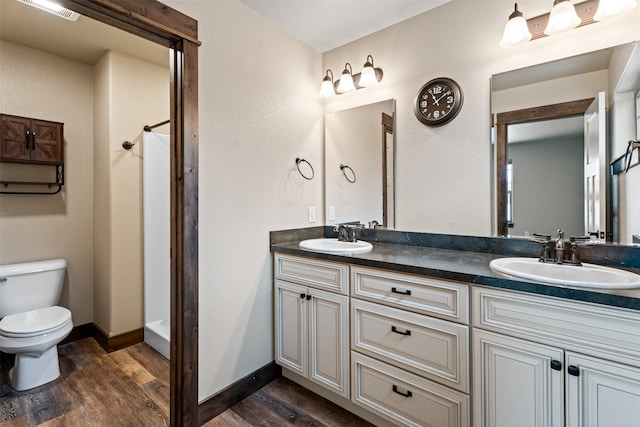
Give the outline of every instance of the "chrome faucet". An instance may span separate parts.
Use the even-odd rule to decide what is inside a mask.
[[[549,263],[565,264],[578,266],[583,265],[579,259],[578,246],[593,246],[593,243],[590,243],[590,236],[570,236],[570,247],[569,256],[565,259],[565,243],[564,238],[565,234],[562,229],[558,229],[553,250],[549,246],[551,242],[551,236],[534,233],[532,238],[529,241],[542,244],[543,245],[539,259],[540,262]]]
[[[353,231],[353,237],[350,237],[350,234],[349,227],[346,225],[341,224],[339,225],[334,226],[334,231],[338,231],[338,240],[341,241],[356,241],[355,238],[355,228]]]

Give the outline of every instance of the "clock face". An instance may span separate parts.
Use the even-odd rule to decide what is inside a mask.
[[[462,92],[458,84],[453,80],[446,78],[437,78],[426,83],[419,91],[414,106],[414,111],[417,118],[424,124],[430,126],[439,126],[449,122],[457,115],[461,108],[463,97]]]

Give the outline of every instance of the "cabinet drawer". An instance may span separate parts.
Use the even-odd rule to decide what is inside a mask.
[[[468,392],[468,326],[461,325],[369,302],[352,299],[351,304],[352,349],[373,356],[417,374],[439,382],[464,392]]]
[[[443,279],[439,279],[357,266],[351,266],[352,296],[357,296],[361,298],[442,318],[468,324],[469,301],[467,284]]]
[[[443,427],[464,426],[469,426],[469,396],[389,365],[356,352],[352,352],[352,402],[371,410],[398,425]]]
[[[274,264],[275,278],[333,291],[348,295],[348,265],[344,264],[307,258],[276,254]]]
[[[523,338],[635,366],[640,366],[640,311],[617,308],[556,298],[482,288],[474,288],[473,293],[474,305],[473,326]]]

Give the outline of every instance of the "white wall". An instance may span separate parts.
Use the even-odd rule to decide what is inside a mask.
[[[199,283],[200,305],[199,330],[199,396],[202,400],[273,360],[272,307],[272,263],[269,248],[269,230],[307,226],[307,208],[316,206],[317,224],[323,224],[323,122],[321,101],[317,95],[321,78],[321,55],[282,31],[236,0],[203,1],[167,0],[166,4],[198,20],[201,45],[199,49],[199,240]],[[310,181],[305,180],[296,172],[295,157],[303,157],[313,165],[317,175]]]
[[[65,184],[60,194],[52,195],[0,195],[0,263],[4,264],[56,258],[65,258],[68,262],[67,273],[60,304],[71,309],[74,325],[89,323],[93,320],[92,300],[93,296],[92,200],[93,196],[92,163],[93,149],[92,139],[93,135],[93,75],[91,66],[0,39],[0,111],[4,113],[60,122],[64,122],[64,158]],[[26,166],[2,163],[0,167],[2,173],[9,172],[21,174]],[[53,171],[52,167],[35,166],[31,168]]]
[[[463,234],[486,235],[491,233],[489,124],[490,100],[489,78],[493,74],[614,45],[640,38],[640,7],[624,17],[533,42],[521,49],[501,49],[498,44],[513,3],[505,0],[456,0],[429,12],[321,55],[288,36],[236,0],[203,1],[163,0],[167,5],[199,20],[199,47],[200,157],[200,332],[199,398],[204,399],[238,379],[273,360],[271,258],[268,248],[268,230],[307,226],[307,207],[316,205],[317,223],[324,224],[322,175],[323,137],[323,108],[317,94],[326,67],[338,73],[347,61],[359,68],[369,53],[384,71],[383,84],[325,101],[324,111],[334,111],[392,98],[397,99],[397,229]],[[458,118],[441,128],[426,128],[413,116],[413,100],[418,90],[428,79],[448,75],[460,83],[466,99]],[[295,157],[306,157],[317,171],[314,181],[302,180],[295,171]],[[519,1],[519,8],[533,16],[549,11],[550,3],[533,0]]]

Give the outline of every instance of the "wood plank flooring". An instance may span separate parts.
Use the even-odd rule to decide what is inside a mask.
[[[13,363],[12,356],[3,355],[0,364],[0,426],[5,427],[19,427],[42,426],[50,427],[125,426],[169,426],[169,362],[146,344],[142,343],[107,354],[92,337],[67,344],[58,347],[61,373],[61,377],[52,383],[24,392],[17,392],[8,385],[8,372]],[[213,427],[286,426],[292,425],[365,427],[370,424],[285,378],[279,378],[210,421],[204,426]]]

